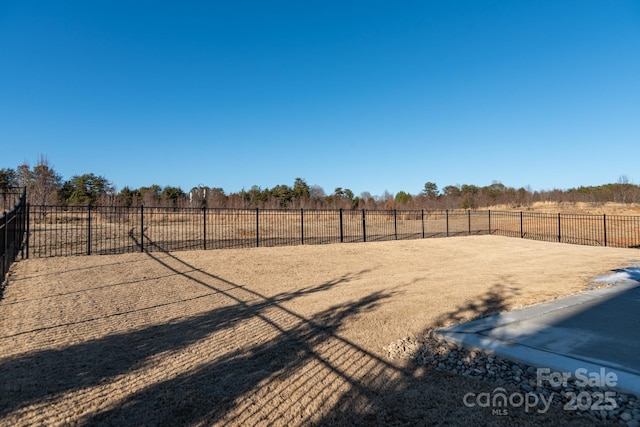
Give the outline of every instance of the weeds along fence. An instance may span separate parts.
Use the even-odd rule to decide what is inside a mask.
[[[538,240],[589,245],[625,247],[640,247],[640,217],[628,216],[549,214],[519,212],[392,210],[388,211],[350,210],[304,210],[177,208],[143,207],[81,207],[31,206],[29,212],[29,226],[27,256],[39,257],[102,254],[116,254],[145,251],[174,251],[194,249],[219,249],[378,241],[492,234]]]
[[[11,195],[15,203],[14,207],[8,211],[4,211],[0,217],[0,285],[4,283],[7,274],[11,265],[19,254],[24,250],[23,242],[28,224],[28,209],[26,201],[26,191],[24,190],[16,196],[13,192]]]

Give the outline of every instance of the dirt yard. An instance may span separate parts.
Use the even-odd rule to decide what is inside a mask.
[[[407,362],[387,359],[384,347],[400,338],[421,336],[433,328],[574,294],[594,285],[588,280],[613,269],[640,264],[639,250],[580,246],[490,236],[328,245],[37,259],[15,263],[0,308],[0,425],[67,425],[72,424],[139,425],[458,425],[534,425],[542,423],[585,425],[585,420],[555,408],[546,414],[511,412],[508,417],[493,416],[490,410],[463,406],[464,393],[494,390],[495,385],[414,366]]]

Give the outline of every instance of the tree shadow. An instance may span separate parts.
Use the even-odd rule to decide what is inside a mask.
[[[519,289],[514,287],[509,284],[507,279],[505,279],[506,284],[500,283],[496,283],[487,290],[486,293],[448,313],[443,314],[436,319],[433,325],[436,329],[486,317],[501,313],[507,311],[509,308],[506,302],[508,295],[519,295]]]
[[[341,401],[324,414],[314,425],[330,426],[375,425],[425,425],[528,426],[534,425],[559,424],[577,426],[597,425],[593,420],[576,417],[558,407],[552,407],[545,413],[536,408],[530,411],[520,407],[510,407],[508,416],[496,416],[492,408],[465,407],[463,398],[466,393],[493,393],[496,389],[496,384],[483,380],[479,380],[454,372],[437,370],[433,367],[423,365],[421,359],[408,359],[402,367],[402,375],[388,376],[383,383],[369,382],[365,390],[352,388],[342,397]],[[435,329],[506,312],[509,308],[507,303],[508,295],[519,295],[519,290],[512,285],[506,277],[503,282],[494,284],[483,295],[441,316],[420,334],[417,343],[421,342],[420,337],[429,337]],[[504,384],[500,390],[520,392],[516,386]],[[420,349],[423,358],[431,348],[426,346]],[[446,354],[451,355],[452,350],[446,349]]]
[[[337,332],[346,319],[375,308],[378,303],[393,294],[377,292],[347,304],[337,305],[308,318],[303,317],[281,304],[312,294],[327,291],[356,277],[364,272],[343,276],[316,286],[267,296],[197,268],[169,253],[163,254],[164,258],[148,253],[146,254],[170,271],[226,297],[230,304],[173,322],[152,325],[135,331],[115,334],[58,349],[48,349],[8,358],[0,363],[0,375],[4,389],[0,396],[0,418],[32,405],[43,404],[57,397],[107,384],[143,368],[156,356],[170,352],[178,353],[213,336],[228,336],[228,340],[247,341],[234,349],[192,371],[188,369],[169,380],[155,382],[150,379],[150,384],[139,392],[126,397],[119,405],[105,412],[84,415],[87,423],[101,422],[112,423],[116,420],[129,420],[124,424],[188,424],[203,418],[215,419],[224,415],[225,402],[231,402],[255,388],[258,383],[285,371],[294,371],[309,360],[324,361],[313,349],[332,339],[332,347],[351,346],[356,351],[365,352],[338,336]],[[259,335],[274,336],[269,340],[251,340]],[[152,416],[140,417],[151,409],[147,405],[152,405]],[[201,393],[213,384],[215,389]],[[331,350],[337,355],[344,351]],[[387,364],[378,358],[377,363]]]
[[[4,361],[0,365],[0,377],[13,396],[9,396],[5,392],[0,399],[0,413],[6,413],[33,402],[38,402],[48,396],[100,384],[106,380],[135,370],[153,356],[170,350],[175,351],[186,347],[214,333],[233,328],[247,319],[257,317],[266,318],[265,312],[285,301],[290,301],[308,294],[325,291],[341,283],[349,281],[351,277],[343,277],[314,287],[290,293],[281,293],[273,297],[247,303],[239,302],[172,323],[154,325],[135,331],[111,335],[98,339],[59,349],[49,349],[15,357]],[[372,295],[349,308],[341,307],[341,317],[347,316],[352,312],[370,306],[386,295]],[[63,374],[64,378],[51,374],[57,372]]]
[[[247,405],[247,401],[268,393],[273,388],[280,388],[283,381],[287,383],[287,393],[300,393],[307,399],[313,401],[304,386],[304,377],[292,382],[289,376],[294,376],[305,370],[323,371],[328,369],[352,387],[358,387],[359,383],[326,360],[344,355],[349,343],[337,338],[336,333],[341,324],[349,317],[373,308],[385,295],[374,294],[346,306],[336,306],[301,322],[291,329],[282,329],[274,339],[254,345],[245,350],[239,350],[170,379],[154,383],[132,395],[115,408],[91,416],[90,423],[110,422],[114,420],[140,420],[140,414],[145,414],[144,422],[153,425],[178,425],[219,422],[248,425],[257,419],[277,417],[281,419],[294,412],[281,406],[265,407],[259,403]],[[322,354],[318,351],[318,347],[329,347],[323,349]],[[244,406],[243,410],[238,411],[238,406]],[[382,359],[376,362],[386,364]]]
[[[125,390],[104,404],[79,412],[73,422],[83,425],[439,425],[451,424],[451,420],[464,424],[487,425],[519,425],[522,418],[497,420],[485,412],[461,408],[463,392],[486,390],[488,386],[415,365],[399,366],[341,336],[340,329],[346,322],[377,307],[395,293],[375,292],[351,302],[335,305],[306,318],[283,304],[311,294],[325,292],[351,280],[364,272],[343,276],[313,287],[268,296],[200,269],[171,253],[163,252],[161,256],[147,251],[148,256],[164,268],[227,298],[228,304],[196,315],[54,350],[45,350],[13,357],[0,363],[0,377],[6,388],[0,395],[0,421],[31,405],[44,408],[58,397],[73,400],[75,396],[104,385],[103,394],[120,386]],[[443,323],[459,321],[471,314],[482,317],[504,309],[503,285],[496,284],[484,296],[437,320]],[[168,364],[158,371],[149,366],[159,357],[175,359],[175,366]],[[25,424],[46,423],[47,419],[31,412],[19,422]],[[200,357],[206,350],[218,357]],[[88,398],[80,396],[76,401],[84,405]]]

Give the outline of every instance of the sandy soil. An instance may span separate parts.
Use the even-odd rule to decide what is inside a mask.
[[[151,425],[336,425],[359,424],[411,425],[428,424],[531,425],[547,422],[585,425],[585,420],[557,409],[545,414],[512,411],[507,417],[492,416],[490,409],[466,408],[461,401],[466,392],[492,391],[496,386],[387,359],[384,347],[399,338],[419,336],[436,327],[578,293],[593,285],[589,279],[616,269],[640,264],[639,250],[567,245],[493,236],[389,242],[39,259],[16,262],[0,305],[0,419],[1,425],[70,424]]]

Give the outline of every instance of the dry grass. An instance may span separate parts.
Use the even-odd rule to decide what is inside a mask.
[[[425,424],[534,425],[545,422],[585,425],[583,419],[557,409],[545,414],[513,412],[507,417],[492,416],[490,409],[466,408],[461,401],[466,392],[492,391],[494,385],[389,360],[383,347],[403,336],[418,336],[435,327],[566,296],[583,290],[591,277],[639,262],[637,250],[565,245],[491,236],[332,245],[38,259],[15,263],[0,309],[0,376],[4,389],[0,395],[0,423],[10,425],[104,423],[118,425],[270,425]]]
[[[636,203],[624,203],[608,202],[604,203],[574,202],[536,202],[527,207],[519,207],[515,209],[506,205],[498,205],[490,208],[493,210],[524,211],[529,211],[554,214],[558,213],[567,214],[592,214],[623,215],[640,215],[640,204]]]

